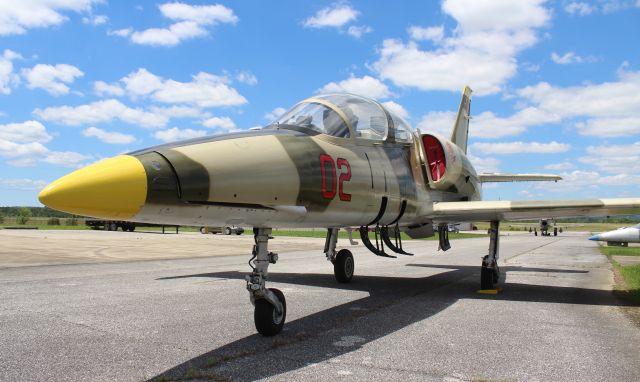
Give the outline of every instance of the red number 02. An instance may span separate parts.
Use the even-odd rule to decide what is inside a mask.
[[[337,166],[341,171],[338,184],[336,186],[336,163],[331,156],[322,153],[319,158],[320,159],[321,179],[322,179],[321,186],[321,190],[323,198],[331,200],[335,198],[336,192],[336,188],[338,188],[338,194],[341,201],[351,201],[351,194],[345,193],[343,187],[345,182],[351,181],[351,170],[349,162],[343,158],[337,158]],[[327,179],[329,172],[331,175],[331,184],[329,188],[327,184]]]

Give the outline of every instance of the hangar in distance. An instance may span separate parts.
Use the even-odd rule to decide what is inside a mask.
[[[450,138],[415,130],[400,117],[374,100],[351,94],[320,95],[301,101],[276,121],[260,130],[206,137],[147,148],[108,159],[78,170],[55,181],[41,191],[39,198],[43,204],[61,211],[100,218],[181,225],[206,226],[238,225],[254,227],[255,242],[249,263],[251,271],[246,278],[257,331],[264,335],[275,335],[281,331],[286,318],[286,302],[282,291],[266,288],[269,265],[278,262],[278,255],[267,250],[272,227],[315,227],[328,229],[324,254],[332,264],[337,282],[350,282],[356,266],[351,251],[337,248],[338,230],[358,227],[364,244],[375,255],[392,258],[398,255],[412,255],[403,249],[400,233],[404,232],[415,239],[433,236],[437,230],[442,250],[450,249],[447,223],[490,221],[490,249],[481,262],[481,288],[492,288],[502,277],[498,265],[500,220],[640,214],[640,198],[615,199],[520,201],[481,201],[481,182],[557,180],[557,176],[534,174],[478,174],[466,154],[468,134],[471,90],[466,86]],[[370,231],[377,239],[373,242],[369,239]]]

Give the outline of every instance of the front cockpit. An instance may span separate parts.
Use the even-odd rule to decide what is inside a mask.
[[[411,128],[403,119],[374,100],[351,94],[328,94],[313,97],[300,102],[271,125],[266,128],[275,129],[288,129],[300,131],[314,135],[319,134],[325,134],[333,137],[361,141],[396,142],[411,143],[413,138]]]

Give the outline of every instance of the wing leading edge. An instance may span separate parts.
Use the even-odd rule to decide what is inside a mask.
[[[480,201],[458,202],[433,202],[433,211],[427,216],[435,222],[463,222],[505,220],[551,218],[594,216],[611,216],[640,214],[640,198],[620,198],[616,199],[563,200],[521,201]]]

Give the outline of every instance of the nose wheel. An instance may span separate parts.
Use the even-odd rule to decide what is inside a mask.
[[[273,304],[266,299],[262,298],[255,300],[254,320],[257,331],[264,336],[273,336],[281,332],[285,322],[286,316],[286,301],[284,295],[280,290],[273,288],[269,288],[268,290],[273,293],[280,303],[282,307],[280,313]]]

